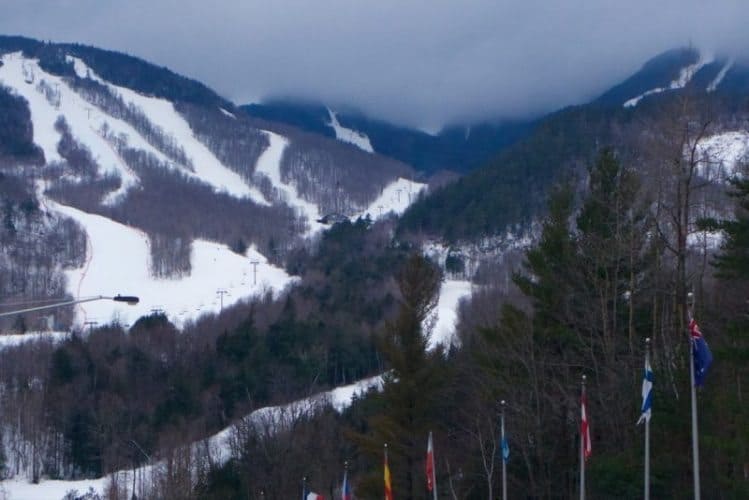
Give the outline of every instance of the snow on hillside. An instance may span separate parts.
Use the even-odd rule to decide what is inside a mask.
[[[56,149],[61,136],[55,128],[55,123],[60,116],[64,116],[75,139],[88,147],[102,174],[115,174],[123,180],[120,189],[108,195],[103,203],[113,203],[139,182],[137,177],[105,139],[98,132],[105,123],[111,132],[130,138],[133,146],[152,152],[156,152],[149,144],[142,140],[136,131],[128,124],[103,113],[78,96],[61,78],[47,73],[41,69],[36,61],[26,59],[19,53],[5,54],[2,58],[3,64],[0,68],[0,83],[9,87],[28,101],[33,125],[33,140],[43,151],[47,162],[63,160]],[[42,81],[52,89],[56,95],[49,99],[43,94],[40,85]]]
[[[716,90],[718,86],[722,81],[729,70],[730,70],[734,63],[734,59],[729,59],[720,71],[706,89],[708,93]]]
[[[422,190],[426,189],[427,185],[408,180],[408,179],[399,178],[387,186],[383,189],[379,197],[368,206],[359,216],[369,215],[374,220],[384,217],[391,213],[399,215],[403,213],[416,199],[418,195]]]
[[[722,133],[707,137],[699,142],[697,146],[697,155],[701,160],[698,166],[698,174],[712,181],[725,182],[738,173],[742,162],[749,160],[749,131],[743,130],[737,130]]]
[[[66,271],[68,291],[73,297],[82,298],[93,296],[138,295],[141,302],[135,306],[104,300],[81,304],[76,307],[76,322],[79,326],[88,321],[96,321],[101,324],[115,320],[123,324],[131,324],[138,318],[160,309],[178,326],[203,314],[219,312],[223,299],[223,306],[228,306],[246,297],[263,293],[267,290],[280,291],[294,280],[282,270],[268,263],[267,259],[251,247],[243,257],[231,251],[225,245],[201,240],[193,241],[191,258],[192,268],[190,275],[177,279],[157,279],[149,274],[150,255],[148,237],[142,232],[98,215],[90,214],[45,198],[44,204],[48,210],[59,212],[74,219],[85,228],[88,238],[86,262],[82,268]],[[256,282],[252,261],[258,262]],[[224,290],[223,298],[217,293]]]
[[[329,109],[328,110],[330,120],[328,124],[334,131],[338,140],[352,144],[367,152],[371,153],[375,152],[367,135],[355,130],[342,126],[338,121],[336,113]]]
[[[238,427],[242,425],[250,425],[262,432],[272,432],[291,424],[295,418],[315,413],[329,403],[337,411],[342,412],[351,405],[354,397],[363,394],[372,387],[382,387],[382,376],[374,376],[352,384],[324,392],[283,405],[264,407],[254,411],[235,424],[202,441],[190,445],[193,450],[208,450],[211,456],[211,463],[217,466],[223,464],[230,458]],[[33,484],[22,478],[18,477],[0,482],[0,486],[7,500],[53,500],[62,499],[69,490],[77,490],[80,495],[87,492],[90,488],[99,495],[103,494],[110,480],[109,476],[95,479],[74,481],[42,480],[37,484]],[[144,480],[148,481],[166,466],[162,461],[135,470],[131,469],[115,472],[119,484],[128,489],[126,498],[130,498],[133,475],[136,474],[136,482]],[[140,487],[140,483],[136,483],[136,490]]]
[[[195,137],[188,123],[174,108],[173,104],[169,101],[164,99],[142,95],[130,89],[109,83],[99,77],[79,59],[70,57],[79,76],[88,77],[108,86],[111,91],[118,95],[126,102],[135,106],[143,112],[153,124],[157,126],[166,134],[174,138],[183,149],[192,162],[195,175],[218,191],[222,191],[237,197],[248,197],[257,203],[267,205],[267,201],[257,188],[247,184],[241,176],[224,165],[214,156],[212,152]]]
[[[472,284],[470,281],[458,280],[445,280],[442,284],[438,301],[435,312],[436,316],[436,322],[431,333],[428,344],[428,349],[433,349],[438,344],[442,344],[447,348],[456,341],[455,332],[456,323],[458,318],[458,308],[461,300],[470,297],[472,293]]]
[[[710,63],[715,59],[711,56],[703,56],[701,53],[696,62],[681,69],[679,76],[674,80],[670,84],[668,87],[662,87],[651,89],[640,95],[626,101],[623,105],[625,108],[634,107],[645,97],[651,95],[663,92],[668,90],[672,90],[684,88],[691,80],[694,75],[705,65]]]
[[[309,226],[308,235],[314,234],[326,227],[316,221],[320,218],[319,209],[316,205],[301,198],[293,184],[285,183],[282,179],[280,169],[281,161],[284,150],[289,142],[286,138],[272,132],[264,131],[268,136],[271,145],[259,156],[255,169],[255,174],[267,177],[283,202],[293,208],[307,220]]]
[[[34,342],[48,341],[54,343],[60,342],[66,339],[70,334],[70,332],[64,331],[44,331],[42,332],[29,332],[21,334],[0,335],[0,350],[21,345],[28,343]]]

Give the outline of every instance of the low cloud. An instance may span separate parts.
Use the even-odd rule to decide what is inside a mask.
[[[742,56],[749,47],[745,24],[749,17],[749,3],[742,0],[705,2],[701,0],[621,1],[598,0],[554,2],[543,0],[478,0],[459,2],[452,0],[353,2],[349,0],[280,0],[273,2],[238,0],[136,0],[103,2],[96,0],[3,0],[0,33],[25,35],[44,40],[78,42],[130,53],[202,81],[238,104],[280,96],[293,96],[358,108],[376,117],[412,126],[435,128],[446,123],[531,115],[590,99],[633,72],[650,57],[670,48],[691,44],[703,50]]]

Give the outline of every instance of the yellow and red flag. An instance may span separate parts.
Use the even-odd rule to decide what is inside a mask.
[[[384,461],[384,496],[385,500],[393,500],[393,495],[392,490],[390,468],[389,470],[387,451],[387,445],[385,446]]]

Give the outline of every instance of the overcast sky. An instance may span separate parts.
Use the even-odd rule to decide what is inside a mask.
[[[746,55],[749,45],[749,0],[424,0],[0,0],[0,33],[25,35],[45,40],[75,42],[124,51],[202,81],[239,105],[276,96],[293,96],[324,101],[336,107],[351,105],[379,118],[431,130],[449,122],[529,115],[589,99],[638,69],[649,58],[666,49],[691,44],[706,50]]]

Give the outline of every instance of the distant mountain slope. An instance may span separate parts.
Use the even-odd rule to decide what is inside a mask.
[[[377,203],[379,212],[402,211],[411,200],[404,195],[400,203],[382,202],[383,193],[404,189],[404,179],[414,179],[417,173],[405,163],[363,150],[356,145],[305,132],[285,124],[249,117],[203,84],[127,55],[80,45],[45,43],[24,38],[0,36],[0,171],[6,186],[23,185],[29,201],[23,203],[35,225],[45,217],[76,221],[88,235],[88,245],[75,245],[73,255],[50,253],[51,262],[44,261],[45,280],[58,282],[71,296],[91,292],[102,283],[86,268],[93,262],[105,268],[120,259],[137,259],[119,266],[133,276],[151,275],[153,297],[166,292],[169,284],[207,294],[184,301],[191,304],[214,303],[216,285],[197,287],[192,275],[206,270],[206,248],[224,247],[222,261],[234,263],[230,275],[248,258],[274,266],[283,266],[290,252],[327,226],[317,220],[332,212],[343,218],[360,216]],[[0,257],[0,275],[18,273],[29,259],[10,249],[5,260]],[[143,237],[137,257],[110,243],[125,239],[124,232],[130,234],[128,241]],[[21,214],[9,198],[10,188],[0,191],[0,204],[9,207],[6,218]],[[239,292],[226,300],[227,304],[259,291],[226,282],[224,289],[238,287]],[[18,298],[36,298],[38,291],[16,287],[11,291]],[[180,318],[172,303],[167,312],[177,324],[196,314],[195,309]],[[122,234],[101,237],[101,226]],[[59,232],[75,233],[61,222]],[[103,218],[104,222],[91,227],[91,221]],[[142,259],[142,249],[150,253],[150,259]]]
[[[746,65],[723,60],[707,64],[695,64],[699,61],[707,62],[696,50],[680,49],[662,54],[649,62],[636,74],[589,104],[567,108],[543,118],[533,129],[529,136],[501,152],[484,166],[468,174],[457,182],[443,187],[410,207],[400,221],[400,231],[418,233],[452,242],[471,241],[496,235],[531,223],[543,210],[548,189],[555,183],[574,174],[580,179],[585,177],[585,168],[591,164],[598,150],[606,146],[612,146],[629,155],[637,155],[635,139],[660,120],[664,120],[664,105],[680,95],[689,94],[692,102],[712,111],[714,129],[745,130],[749,98],[749,70]],[[684,69],[691,67],[696,70],[676,86],[670,83],[685,75]],[[654,89],[664,89],[657,92],[648,92]]]
[[[351,134],[358,134],[369,141],[374,151],[406,163],[428,176],[443,169],[461,173],[467,172],[485,162],[500,150],[528,134],[531,126],[530,122],[479,123],[465,126],[451,126],[434,135],[381,121],[371,119],[358,112],[335,112],[335,120]],[[307,131],[333,138],[337,136],[331,110],[321,104],[296,102],[292,100],[277,100],[266,103],[241,106],[248,114],[255,117],[289,124]]]

